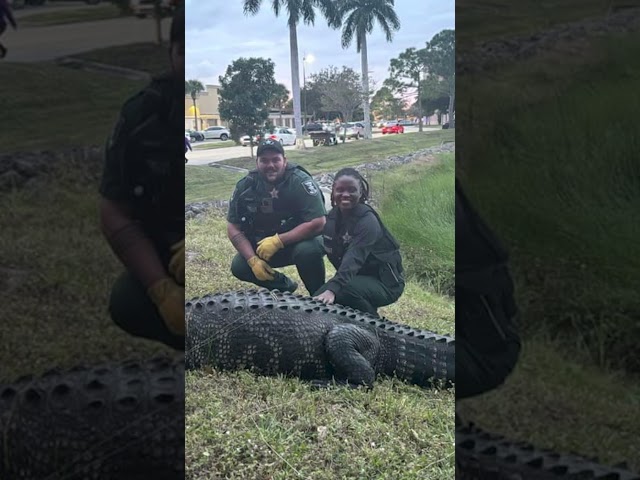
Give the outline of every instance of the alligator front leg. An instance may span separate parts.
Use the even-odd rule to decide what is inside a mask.
[[[373,332],[352,324],[340,324],[331,328],[325,339],[325,348],[330,363],[334,370],[336,379],[351,384],[373,387],[376,374],[374,366],[380,352],[380,342]]]

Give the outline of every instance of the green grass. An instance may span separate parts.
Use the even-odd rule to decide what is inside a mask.
[[[311,148],[303,151],[293,150],[286,152],[288,160],[302,165],[313,174],[323,172],[334,172],[345,166],[352,166],[367,162],[375,162],[386,158],[392,155],[403,155],[425,148],[439,145],[444,141],[453,141],[455,137],[455,130],[441,130],[432,132],[412,133],[376,138],[369,141],[356,141],[329,147]],[[255,167],[255,159],[248,157],[243,157],[236,159],[232,159],[221,162],[228,165],[251,169]]]
[[[186,380],[186,426],[187,476],[194,479],[217,478],[241,479],[288,478],[328,479],[341,478],[445,479],[453,477],[454,416],[454,391],[422,390],[391,379],[379,379],[371,392],[335,389],[314,392],[303,382],[293,379],[255,377],[246,372],[234,373],[205,371],[188,373]],[[234,278],[228,269],[235,251],[226,236],[225,219],[213,212],[202,220],[191,220],[186,223],[187,298],[213,292],[245,288],[250,286]],[[420,282],[410,279],[403,295],[395,304],[382,308],[378,311],[392,320],[443,333],[455,334],[454,301],[430,291]],[[295,267],[286,267],[281,270],[302,284]],[[336,272],[326,261],[328,279]],[[301,285],[301,293],[307,293]]]
[[[4,126],[0,132],[0,142],[4,154],[14,151],[30,151],[65,148],[71,145],[103,145],[114,125],[120,108],[125,99],[143,87],[143,83],[111,77],[106,82],[104,76],[46,64],[28,64],[6,63],[0,71],[0,82],[3,86],[4,94],[0,104],[0,121]],[[55,94],[48,95],[43,106],[42,85],[55,85]]]
[[[324,172],[335,172],[344,166],[352,166],[370,162],[380,161],[392,155],[403,155],[425,148],[439,145],[444,141],[454,141],[456,132],[452,130],[441,130],[432,132],[407,134],[373,139],[367,142],[363,141],[347,143],[336,147],[327,147],[313,148],[302,152],[294,150],[287,151],[287,160],[301,164],[313,174]],[[236,182],[242,176],[209,167],[197,166],[190,166],[186,171],[185,202],[226,199],[230,197]],[[255,168],[255,159],[247,157],[219,162],[227,165],[250,169]]]
[[[185,168],[185,203],[199,202],[213,200],[228,200],[236,183],[244,176],[244,174],[207,166],[189,166]]]
[[[549,54],[503,68],[494,74],[462,78],[458,97],[467,99],[456,111],[472,133],[461,146],[458,173],[466,182],[470,197],[510,249],[525,341],[524,353],[515,372],[503,388],[464,403],[463,412],[482,427],[557,450],[597,456],[606,464],[628,459],[631,469],[640,470],[637,416],[624,414],[638,410],[638,313],[637,287],[640,282],[637,237],[639,193],[637,155],[639,144],[636,116],[640,102],[637,86],[640,75],[640,35],[636,34],[583,45],[584,55],[564,56]]]
[[[0,223],[4,237],[0,254],[0,300],[3,305],[3,320],[0,330],[3,363],[0,378],[10,380],[21,374],[38,373],[55,366],[66,367],[82,362],[94,363],[103,359],[127,356],[143,358],[153,353],[166,352],[167,348],[152,342],[132,338],[113,325],[106,312],[110,287],[122,268],[111,252],[99,229],[98,212],[98,183],[104,157],[100,154],[95,158],[86,160],[67,158],[58,162],[51,174],[36,176],[35,185],[3,194],[0,198]],[[66,150],[76,146],[103,145],[111,131],[124,100],[143,87],[143,83],[95,74],[44,64],[6,63],[0,71],[0,80],[4,94],[0,102],[0,121],[5,126],[0,133],[3,154],[21,151]],[[41,94],[43,85],[55,85],[55,94],[49,95],[44,107]]]
[[[640,419],[637,414],[640,403],[640,384],[636,378],[588,366],[591,360],[546,337],[533,337],[524,344],[521,358],[514,372],[505,385],[478,398],[458,401],[456,407],[464,420],[472,420],[489,431],[498,432],[515,441],[522,440],[532,443],[540,448],[548,448],[561,452],[576,452],[584,456],[597,457],[604,465],[612,465],[627,460],[629,470],[640,471],[639,445],[637,433],[640,428]]]
[[[508,36],[532,34],[540,30],[548,29],[559,23],[564,23],[607,13],[611,5],[624,3],[620,0],[566,0],[562,2],[555,0],[524,0],[516,4],[507,0],[462,0],[457,3],[456,27],[458,41],[467,44]]]
[[[574,76],[575,85],[541,96],[534,104],[510,105],[509,122],[494,124],[492,135],[483,136],[483,145],[466,168],[466,176],[474,178],[472,193],[496,228],[508,241],[513,251],[514,267],[520,283],[525,285],[527,311],[523,321],[527,329],[543,328],[580,335],[581,340],[591,351],[593,360],[602,366],[626,366],[638,370],[637,347],[631,340],[638,332],[636,312],[640,305],[634,286],[640,284],[640,254],[636,240],[639,221],[640,190],[638,166],[634,159],[640,146],[640,138],[635,127],[635,116],[640,103],[640,97],[635,86],[640,78],[639,48],[627,40],[632,47],[622,48],[622,43],[612,43],[601,48],[608,59],[596,69],[589,67]],[[493,187],[497,183],[504,186],[498,191]],[[539,118],[548,118],[548,122],[540,123]],[[496,115],[506,118],[506,112]]]
[[[23,16],[19,21],[20,27],[40,27],[65,24],[106,20],[122,17],[119,9],[115,5],[109,4],[104,4],[84,8],[72,9],[66,9],[58,11],[41,12]]]
[[[449,295],[453,295],[454,287],[455,245],[455,198],[452,194],[454,187],[455,161],[453,153],[438,155],[439,162],[428,168],[420,161],[379,174],[375,173],[370,181],[374,197],[381,192],[383,200],[379,209],[387,227],[401,243],[405,266],[408,272],[427,284],[432,290]]]
[[[225,142],[220,141],[220,142],[201,144],[192,143],[193,150],[208,150],[215,149],[232,147],[237,146],[235,142],[231,141],[223,141]]]
[[[98,212],[98,177],[101,172],[100,161],[72,160],[68,158],[57,164],[52,174],[38,178],[36,185],[4,194],[0,198],[0,221],[3,237],[0,253],[0,298],[3,320],[0,324],[0,356],[3,360],[0,369],[0,381],[12,381],[20,375],[41,373],[54,367],[68,368],[81,363],[94,363],[109,359],[142,358],[169,351],[166,347],[149,341],[134,339],[115,326],[108,316],[107,307],[111,286],[123,268],[110,250],[99,229]]]
[[[90,61],[146,72],[155,75],[162,73],[170,68],[168,53],[166,45],[162,46],[155,43],[137,43],[128,45],[108,47],[74,55],[74,58],[78,58]]]

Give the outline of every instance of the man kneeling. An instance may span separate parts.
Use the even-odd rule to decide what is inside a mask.
[[[228,237],[238,252],[232,261],[231,270],[236,278],[270,289],[294,292],[298,284],[285,275],[272,269],[289,265],[295,265],[309,293],[313,293],[324,284],[325,270],[323,259],[324,252],[319,236],[325,224],[325,209],[322,193],[308,172],[296,164],[288,163],[282,145],[276,140],[266,140],[260,144],[257,150],[256,168],[238,182],[230,202],[228,214]]]

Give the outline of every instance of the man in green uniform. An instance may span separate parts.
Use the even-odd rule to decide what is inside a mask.
[[[127,269],[116,281],[111,293],[109,309],[113,321],[130,334],[160,341],[176,349],[183,350],[185,325],[184,306],[184,168],[182,146],[184,59],[184,9],[180,8],[174,16],[170,36],[171,72],[153,79],[147,87],[126,102],[107,146],[105,163],[100,190],[101,197],[100,218],[103,232],[112,249]]]
[[[265,288],[294,292],[298,284],[274,268],[295,264],[305,286],[311,294],[324,284],[325,270],[323,259],[324,252],[319,236],[325,224],[325,210],[322,192],[308,172],[301,167],[287,161],[283,147],[277,140],[266,140],[260,144],[257,150],[256,168],[238,182],[230,202],[228,216],[228,237],[238,252],[231,263],[231,271],[236,278]]]

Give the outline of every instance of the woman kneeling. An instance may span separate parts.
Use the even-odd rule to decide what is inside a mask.
[[[365,179],[353,168],[344,168],[336,174],[332,188],[331,201],[332,208],[327,217],[327,221],[323,231],[324,248],[330,261],[336,269],[336,274],[316,292],[314,298],[328,304],[335,303],[377,315],[377,308],[393,303],[401,296],[405,286],[401,257],[398,243],[386,228],[373,208],[366,204],[369,196],[369,186]]]

